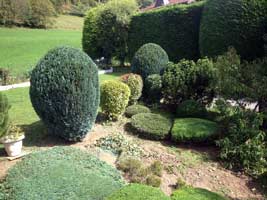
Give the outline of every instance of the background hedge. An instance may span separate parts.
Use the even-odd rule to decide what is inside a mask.
[[[267,16],[267,0],[211,0],[206,3],[201,22],[200,35],[200,48],[202,56],[216,56],[225,52],[229,46],[234,46],[240,56],[246,59],[252,59],[263,55],[263,39],[262,37],[264,33],[264,21]]]
[[[199,37],[199,28],[202,10],[205,2],[198,2],[188,5],[178,5],[168,6],[154,10],[140,13],[134,16],[133,17],[130,26],[128,47],[129,45],[129,57],[132,58],[134,54],[143,44],[148,43],[155,43],[161,46],[167,53],[171,61],[177,61],[183,58],[190,59],[195,59],[199,57],[198,39]]]

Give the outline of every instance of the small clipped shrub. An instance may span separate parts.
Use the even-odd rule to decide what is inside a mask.
[[[157,140],[161,140],[167,137],[169,133],[172,126],[172,120],[163,116],[159,114],[147,113],[139,113],[141,114],[134,115],[131,120],[131,125],[138,133],[141,136],[148,139]]]
[[[122,187],[124,183],[119,171],[90,154],[73,147],[56,147],[51,149],[30,154],[24,159],[8,171],[8,174],[3,184],[4,188],[8,189],[6,195],[8,199],[28,199],[32,200],[37,199],[41,200],[54,199],[62,199],[71,200],[75,199],[84,200],[90,200],[103,199],[110,195]]]
[[[141,105],[134,105],[127,107],[125,113],[126,116],[130,118],[131,117],[137,114],[142,113],[150,113],[151,111],[148,107]]]
[[[118,81],[110,80],[112,81],[107,81],[102,84],[101,87],[101,98],[100,105],[102,109],[102,110],[109,118],[117,120],[125,111],[126,106],[128,105],[129,99],[131,93],[129,87],[125,84],[119,81]]]
[[[208,190],[200,188],[195,188],[187,186],[183,187],[182,188],[175,191],[173,193],[171,196],[171,199],[174,200],[190,200],[194,199],[199,200],[226,200],[228,199],[216,193],[208,191]]]
[[[160,74],[167,65],[169,61],[168,55],[167,54],[159,45],[152,43],[147,43],[139,48],[139,49],[135,54],[132,61],[131,66],[132,73],[135,73],[141,75],[144,80],[148,76],[152,74]]]
[[[156,74],[151,74],[153,75],[149,75],[145,80],[145,93],[149,102],[159,102],[160,98],[161,98],[162,80],[160,75]]]
[[[171,199],[167,196],[160,190],[156,188],[149,186],[138,184],[132,184],[128,185],[119,190],[107,198],[106,200],[169,200]]]
[[[161,183],[161,178],[155,175],[149,175],[146,179],[146,185],[148,185],[154,187],[160,187]]]
[[[188,142],[192,141],[199,142],[204,142],[214,138],[217,134],[219,130],[217,123],[208,120],[196,118],[179,118],[175,120],[174,125],[171,132],[172,137],[172,141],[177,142]]]
[[[131,74],[126,74],[122,76],[121,77],[121,81],[128,85],[130,89],[131,93],[129,100],[129,104],[136,104],[139,98],[141,97],[143,88],[143,81],[141,76],[137,74],[135,74],[129,73]]]
[[[183,102],[182,102],[178,107],[176,111],[176,116],[179,117],[183,118],[184,117],[192,117],[199,118],[206,117],[207,115],[207,111],[205,107],[201,104],[196,101],[192,100],[187,100]]]
[[[0,93],[0,138],[6,134],[8,130],[10,125],[9,120],[9,114],[8,112],[10,108],[10,105],[9,105],[7,97],[2,93]]]
[[[69,47],[58,47],[48,52],[38,63],[31,75],[31,80],[30,95],[32,104],[36,112],[45,124],[51,134],[58,135],[70,141],[78,141],[84,138],[92,126],[95,121],[99,104],[99,88],[98,69],[94,62],[84,53],[81,50]]]

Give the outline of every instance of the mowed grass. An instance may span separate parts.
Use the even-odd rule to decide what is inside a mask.
[[[55,21],[52,28],[54,29],[58,29],[77,30],[82,31],[83,26],[84,18],[76,16],[64,15],[60,15],[53,20]]]
[[[81,44],[82,32],[75,30],[47,30],[35,29],[13,28],[0,28],[0,68],[5,68],[10,70],[12,75],[21,75],[25,73],[29,70],[33,68],[40,58],[44,56],[47,51],[57,46],[67,45],[72,46],[77,48],[81,48]]]

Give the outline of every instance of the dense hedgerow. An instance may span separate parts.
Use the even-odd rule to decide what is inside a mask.
[[[121,77],[121,81],[128,85],[130,89],[131,93],[129,100],[129,104],[136,104],[139,98],[141,97],[143,88],[143,81],[141,76],[137,74],[135,74],[129,73],[131,74],[126,74],[122,76]]]
[[[117,120],[125,111],[125,109],[128,104],[130,95],[130,91],[129,87],[125,84],[119,81],[110,80],[112,81],[107,81],[102,84],[101,87],[101,100],[100,105],[102,109],[103,113],[105,113],[109,118]]]
[[[162,79],[160,75],[156,74],[151,74],[153,75],[149,75],[145,80],[145,89],[146,101],[151,102],[159,102],[161,97],[162,81]]]
[[[167,137],[169,133],[172,126],[172,120],[163,116],[159,114],[147,113],[139,113],[141,114],[134,115],[131,120],[131,125],[142,137],[154,140],[161,140]]]
[[[35,200],[59,199],[74,200],[98,200],[103,199],[122,187],[124,183],[119,172],[114,168],[90,154],[72,147],[56,147],[48,150],[30,154],[24,159],[8,171],[8,174],[3,187],[8,188],[9,193],[6,194],[9,200],[16,200],[20,199]]]
[[[267,14],[267,0],[262,0],[211,0],[206,3],[201,22],[200,35],[200,48],[202,56],[216,56],[226,52],[229,46],[233,46],[241,56],[243,59],[251,59],[263,56],[263,41],[262,37],[264,33],[264,27]]]
[[[172,194],[171,199],[174,200],[190,200],[194,199],[199,200],[227,200],[227,198],[223,197],[220,195],[216,193],[208,191],[208,190],[200,188],[186,187],[182,187],[181,189],[177,190]]]
[[[6,96],[4,94],[0,93],[0,138],[4,135],[5,135],[8,130],[9,126],[9,114],[8,112],[10,108],[10,106],[8,102],[8,100]]]
[[[75,141],[83,139],[91,128],[95,120],[99,103],[99,88],[98,71],[97,67],[91,59],[84,53],[81,50],[69,47],[60,47],[49,51],[39,62],[33,71],[31,77],[30,97],[35,110],[47,127],[50,133],[58,135],[66,139],[66,140]]]
[[[125,113],[125,114],[127,117],[131,117],[137,114],[142,113],[149,113],[151,112],[149,108],[145,106],[141,105],[133,105],[128,107],[127,106]]]
[[[172,127],[171,133],[172,141],[177,142],[192,142],[190,141],[197,142],[205,142],[210,140],[216,137],[218,133],[219,129],[217,123],[208,120],[196,118],[179,118],[174,121],[173,129]]]
[[[170,200],[170,198],[166,196],[163,192],[156,188],[149,186],[138,184],[131,184],[129,185],[124,187],[116,192],[106,199],[107,200]]]
[[[178,107],[176,111],[176,116],[179,117],[191,117],[200,118],[205,117],[207,116],[207,112],[206,107],[196,101],[192,100],[187,100],[183,102],[182,102]]]
[[[134,56],[131,64],[131,68],[132,72],[141,75],[144,80],[148,76],[152,74],[160,74],[167,65],[169,61],[169,59],[167,54],[164,49],[162,49],[159,45],[151,43],[147,43],[138,49]]]

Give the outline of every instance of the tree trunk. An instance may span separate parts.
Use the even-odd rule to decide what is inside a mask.
[[[265,115],[264,121],[263,124],[263,129],[266,130],[267,130],[267,98],[260,98],[258,102],[259,106],[259,112],[264,113]]]

